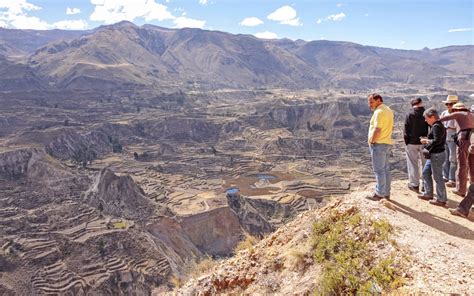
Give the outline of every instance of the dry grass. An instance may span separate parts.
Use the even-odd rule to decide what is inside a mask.
[[[176,288],[180,288],[182,287],[184,283],[183,279],[180,278],[174,275],[173,275],[169,278],[169,282]]]
[[[311,246],[307,245],[306,246],[297,248],[293,248],[289,250],[285,253],[286,260],[285,265],[289,270],[295,271],[299,270],[303,270],[308,266],[313,263],[312,255],[311,252],[310,247]]]
[[[207,257],[202,260],[196,264],[191,267],[189,272],[188,273],[189,277],[197,278],[203,275],[207,274],[217,265],[217,261],[211,258],[212,257]]]
[[[251,250],[255,244],[259,241],[259,239],[251,235],[246,233],[244,239],[238,243],[234,250],[234,253],[237,253],[244,250]]]

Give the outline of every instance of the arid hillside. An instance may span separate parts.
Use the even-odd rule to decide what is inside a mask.
[[[474,286],[474,254],[472,247],[474,240],[474,211],[467,219],[450,215],[446,208],[437,207],[416,198],[415,194],[407,189],[404,181],[396,181],[394,185],[391,201],[371,202],[363,197],[371,191],[366,185],[350,194],[337,199],[324,208],[300,214],[296,219],[254,245],[246,248],[231,259],[213,263],[206,262],[209,268],[196,275],[174,293],[181,295],[251,294],[258,295],[298,295],[355,293],[355,288],[373,293],[393,291],[403,294],[449,294],[470,295]],[[337,241],[317,239],[316,232],[323,238],[323,233],[338,225],[339,221],[345,221],[344,228],[339,233],[354,238],[350,257],[342,257],[348,240],[340,237]],[[376,264],[372,263],[387,264],[382,268],[372,268],[368,274],[358,273],[353,269],[347,270],[349,263],[361,270]],[[357,257],[357,242],[368,242],[369,252]],[[454,207],[460,201],[459,197],[450,193],[448,207]],[[321,222],[329,218],[330,223],[325,230],[321,232]],[[318,260],[322,244],[326,246],[323,260]],[[377,237],[384,233],[384,229],[390,229],[386,240]],[[331,264],[338,266],[338,273],[331,273]],[[356,223],[358,215],[364,226],[359,228]],[[331,258],[329,250],[337,255]],[[354,275],[358,275],[357,279],[349,277]],[[329,286],[335,290],[326,290]],[[386,288],[382,289],[385,281]]]
[[[137,26],[132,23],[124,21],[119,23],[101,27],[88,31],[41,31],[36,34],[30,30],[0,30],[0,55],[25,68],[25,77],[34,76],[36,82],[49,89],[95,90],[172,89],[187,89],[212,90],[224,88],[263,88],[312,89],[331,88],[365,90],[382,86],[441,87],[469,88],[473,73],[474,46],[455,46],[430,50],[400,50],[367,46],[348,42],[328,41],[292,41],[287,39],[275,40],[260,39],[250,35],[236,35],[223,32],[197,29],[170,29],[149,25]],[[0,80],[8,81],[19,76],[15,71],[11,78],[0,63],[0,71],[5,73]],[[15,89],[38,89],[33,85],[26,83],[22,85],[15,85]]]

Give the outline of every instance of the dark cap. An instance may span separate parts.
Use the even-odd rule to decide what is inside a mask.
[[[422,101],[422,99],[421,98],[415,98],[410,101],[412,107],[413,106],[420,104]]]

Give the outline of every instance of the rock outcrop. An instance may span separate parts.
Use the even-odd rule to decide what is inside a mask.
[[[243,238],[243,231],[237,215],[228,207],[222,207],[187,217],[184,217],[180,223],[184,232],[202,253],[214,256],[227,256],[232,254],[236,245]]]
[[[146,198],[145,194],[141,188],[136,184],[130,176],[118,176],[108,169],[103,169],[97,175],[91,187],[86,193],[86,199],[90,205],[100,210],[105,214],[136,220],[145,220],[154,214],[155,207],[150,200]]]

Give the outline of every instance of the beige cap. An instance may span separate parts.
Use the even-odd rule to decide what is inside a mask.
[[[467,110],[466,106],[461,102],[457,103],[453,105],[453,109],[458,110],[462,110],[466,109]]]

